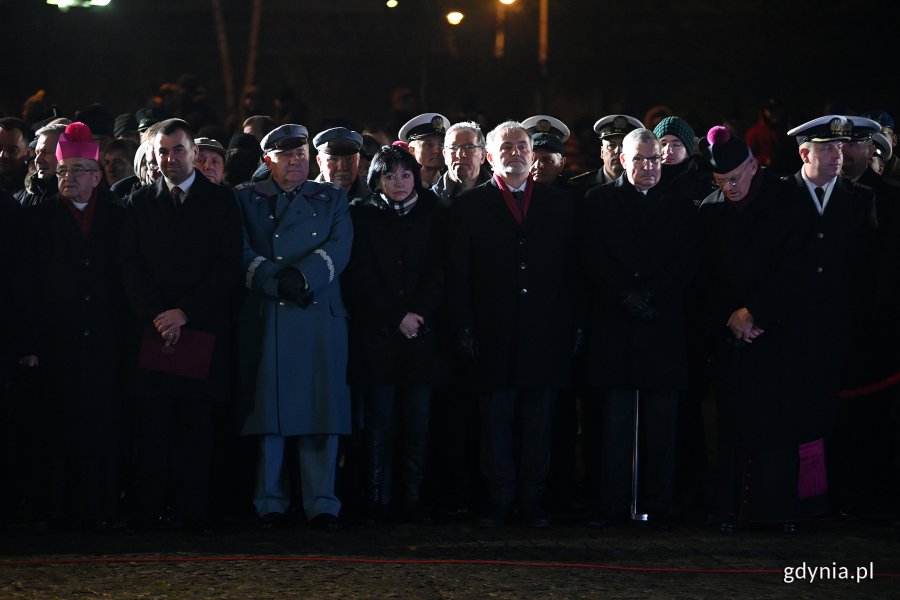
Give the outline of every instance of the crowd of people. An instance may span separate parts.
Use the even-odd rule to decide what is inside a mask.
[[[476,518],[479,527],[544,526],[584,513],[583,525],[605,529],[643,518],[662,531],[693,505],[716,517],[727,534],[749,523],[773,523],[792,535],[808,517],[864,515],[866,490],[897,494],[900,348],[900,185],[892,120],[886,112],[823,116],[783,132],[764,116],[747,134],[718,124],[699,136],[685,118],[670,114],[646,125],[631,115],[611,114],[595,121],[602,167],[583,174],[567,169],[570,129],[550,114],[505,121],[486,131],[478,123],[426,112],[408,120],[393,137],[335,126],[313,134],[302,124],[253,114],[234,137],[222,140],[155,106],[116,118],[111,136],[96,121],[97,106],[74,117],[29,124],[12,116],[0,119],[2,380],[4,515],[41,531],[70,527],[148,531],[171,526],[206,534],[225,519],[252,517],[266,531],[303,522],[328,532],[346,525]],[[796,172],[776,173],[771,166],[786,139],[795,147]]]

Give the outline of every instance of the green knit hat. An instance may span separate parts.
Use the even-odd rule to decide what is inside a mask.
[[[653,131],[657,138],[661,138],[665,135],[673,135],[680,139],[687,150],[689,155],[693,153],[695,140],[695,135],[691,126],[684,120],[676,116],[668,116],[661,120],[656,126]]]

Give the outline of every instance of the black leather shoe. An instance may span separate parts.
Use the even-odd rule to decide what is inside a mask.
[[[337,517],[328,513],[320,513],[308,522],[308,528],[314,530],[329,532],[339,531],[340,527]]]
[[[535,516],[537,517],[526,518],[523,523],[528,527],[533,528],[537,528],[542,529],[551,527],[551,524],[548,518],[541,516]]]
[[[504,519],[494,516],[490,516],[482,518],[477,521],[477,527],[483,529],[498,529],[506,526],[506,524]]]
[[[260,520],[260,530],[265,531],[275,531],[284,528],[285,524],[285,516],[281,513],[271,512],[262,516]]]

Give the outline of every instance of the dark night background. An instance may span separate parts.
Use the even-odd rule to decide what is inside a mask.
[[[693,122],[698,133],[727,117],[749,126],[765,98],[778,97],[794,124],[830,111],[853,112],[876,108],[896,113],[897,8],[894,2],[777,1],[717,2],[696,0],[615,2],[580,0],[550,0],[549,70],[543,76],[537,64],[538,0],[521,0],[507,9],[505,58],[493,58],[497,0],[401,0],[398,9],[386,9],[383,0],[263,0],[255,83],[268,101],[279,84],[290,83],[307,105],[307,124],[315,131],[327,118],[349,118],[357,125],[390,120],[392,89],[407,86],[418,100],[417,110],[442,112],[453,120],[482,111],[491,122],[546,112],[577,126],[618,110],[642,118],[649,107],[662,103]],[[112,0],[110,7],[62,11],[39,0],[0,0],[4,30],[0,114],[20,115],[24,100],[41,88],[65,117],[98,100],[114,115],[143,107],[163,82],[174,82],[183,73],[195,74],[220,120],[228,114],[211,0]],[[237,95],[244,86],[252,1],[222,0]],[[452,7],[467,14],[460,27],[450,27],[443,17]]]

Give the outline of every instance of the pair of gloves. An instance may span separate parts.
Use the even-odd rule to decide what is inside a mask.
[[[633,317],[645,321],[654,319],[660,315],[650,304],[651,296],[650,292],[639,293],[633,290],[629,290],[620,295],[620,303],[627,313]]]
[[[277,293],[279,298],[283,300],[295,303],[303,309],[308,307],[313,304],[314,298],[313,292],[308,289],[307,281],[301,271],[293,267],[287,267],[277,272],[274,277],[277,281]]]

